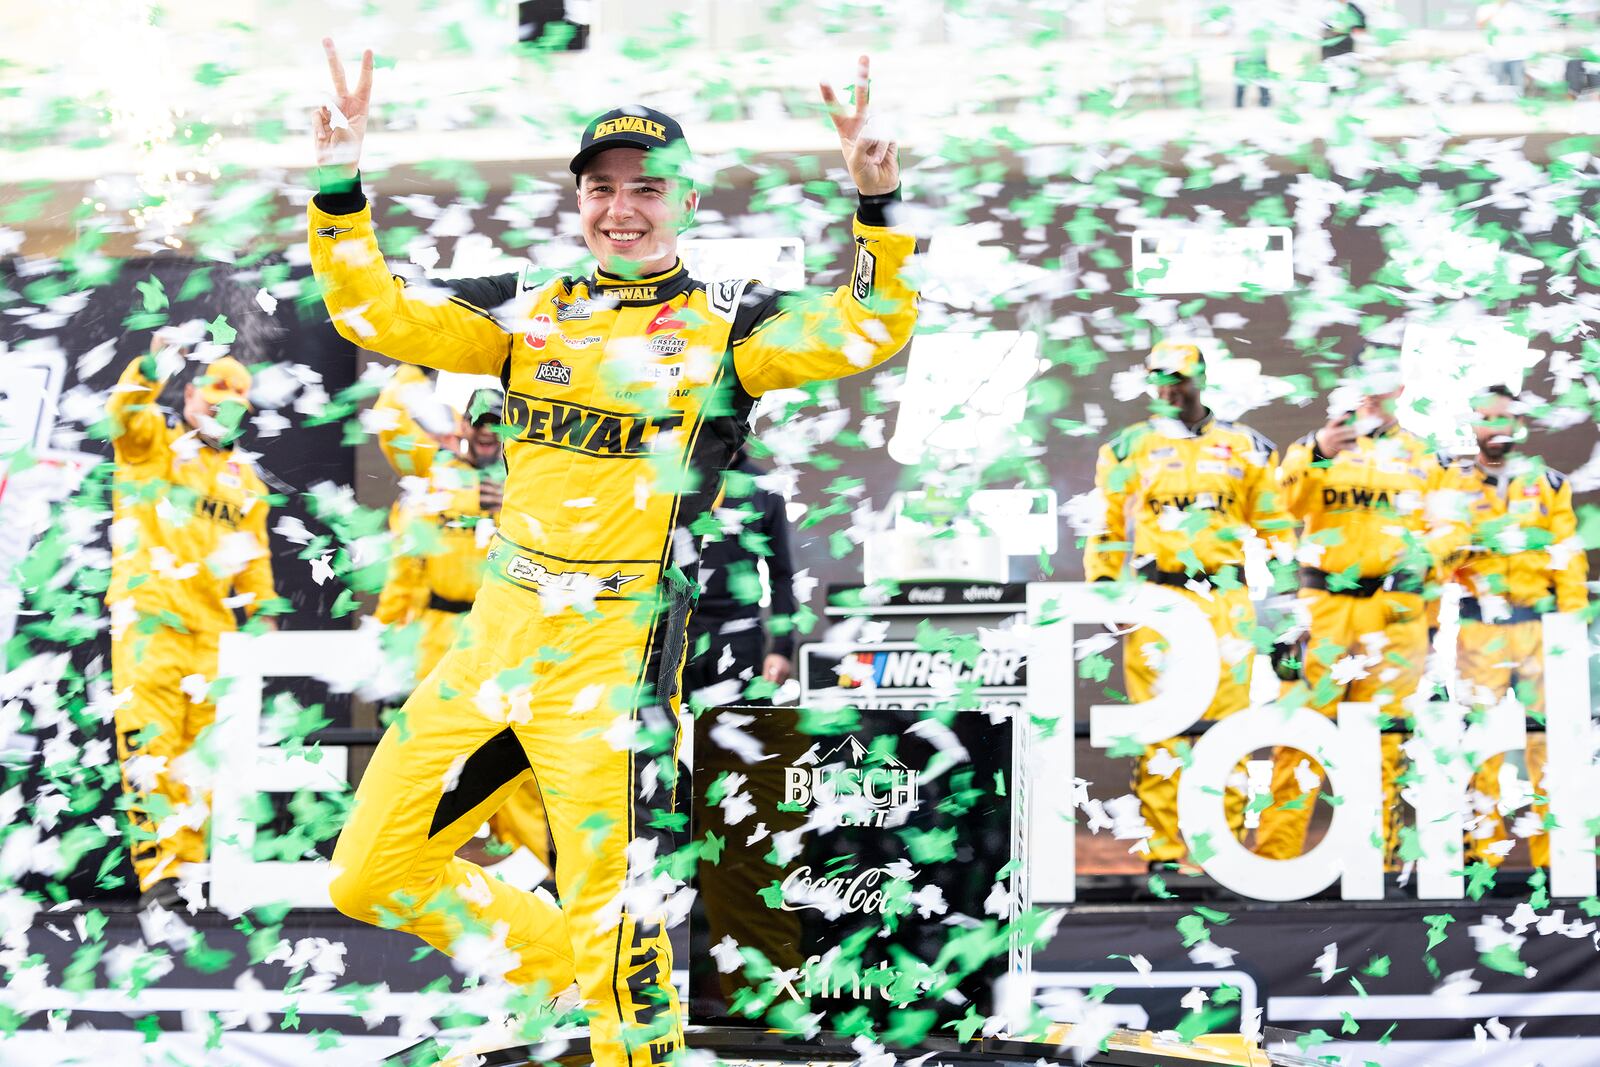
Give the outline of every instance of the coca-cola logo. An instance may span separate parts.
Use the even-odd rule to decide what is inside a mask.
[[[805,865],[792,870],[781,884],[782,901],[781,910],[789,911],[818,910],[831,919],[850,914],[884,914],[887,884],[896,876],[886,867],[871,867],[858,872],[845,872],[832,876],[813,876],[811,865]]]

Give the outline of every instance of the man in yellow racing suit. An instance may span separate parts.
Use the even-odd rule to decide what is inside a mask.
[[[1341,701],[1376,703],[1384,716],[1401,718],[1422,677],[1429,644],[1424,592],[1429,571],[1465,543],[1463,486],[1456,468],[1420,438],[1400,427],[1394,414],[1402,387],[1394,361],[1372,358],[1359,371],[1360,402],[1353,413],[1336,415],[1321,429],[1293,443],[1286,452],[1279,474],[1288,508],[1302,524],[1299,551],[1299,605],[1308,634],[1303,669],[1308,704],[1331,718]],[[1263,812],[1257,834],[1258,855],[1286,860],[1302,854],[1317,789],[1303,784],[1307,777],[1320,782],[1321,768],[1301,751],[1281,745],[1274,751],[1273,805]],[[1403,736],[1387,731],[1381,738],[1385,853],[1393,859],[1398,846]]]
[[[1205,369],[1200,349],[1192,343],[1164,341],[1153,349],[1145,366],[1162,414],[1127,428],[1100,451],[1095,484],[1104,501],[1104,530],[1086,541],[1085,570],[1088,581],[1118,580],[1131,554],[1134,574],[1170,588],[1195,604],[1211,619],[1221,655],[1219,684],[1204,718],[1215,721],[1248,706],[1255,647],[1255,614],[1244,577],[1245,545],[1252,531],[1266,542],[1276,567],[1292,566],[1294,521],[1283,508],[1275,475],[1277,458],[1274,444],[1246,426],[1217,419],[1200,401]],[[1151,866],[1182,861],[1187,851],[1177,823],[1178,758],[1170,742],[1150,745],[1135,766],[1132,787],[1151,832],[1146,849]],[[1143,627],[1129,635],[1123,653],[1129,700],[1149,700],[1161,686],[1174,684],[1161,674],[1163,639],[1154,631]],[[1230,789],[1226,797],[1231,824],[1242,829],[1244,793]]]
[[[388,272],[354,168],[370,90],[370,52],[356,93],[348,92],[330,43],[341,125],[324,108],[315,130],[321,162],[345,176],[344,188],[327,187],[309,207],[311,260],[335,326],[351,342],[400,360],[505,380],[508,480],[487,576],[455,644],[391,725],[366,772],[334,856],[333,901],[347,915],[409,930],[445,952],[459,951],[463,936],[506,947],[511,979],[559,992],[575,980],[590,1017],[591,1050],[600,1067],[665,1063],[681,1050],[681,1023],[663,918],[669,885],[655,869],[681,816],[675,809],[678,690],[695,555],[689,526],[714,503],[723,469],[743,440],[754,399],[767,391],[867,370],[899,352],[915,327],[915,293],[901,276],[915,240],[887,225],[899,182],[894,145],[861,136],[867,94],[863,78],[853,115],[829,100],[861,202],[853,227],[853,267],[848,284],[830,293],[790,296],[741,281],[706,283],[689,277],[675,252],[698,197],[674,167],[687,153],[678,123],[646,107],[619,109],[590,122],[574,162],[582,235],[601,267],[589,278],[563,277],[524,293],[513,276],[455,283],[451,291],[408,285]],[[543,794],[555,849],[559,901],[513,889],[454,854],[468,835],[531,775]]]
[[[248,458],[228,445],[249,402],[250,372],[231,356],[218,358],[184,386],[181,419],[169,423],[156,404],[166,378],[184,363],[177,347],[131,361],[112,392],[107,405],[115,468],[111,582],[105,597],[111,622],[113,687],[119,698],[114,721],[130,821],[129,846],[145,904],[177,905],[179,884],[198,875],[206,858],[207,797],[192,786],[201,777],[190,752],[216,717],[213,696],[220,634],[237,629],[235,609],[253,617],[276,598],[268,549],[268,492]]]
[[[1515,448],[1525,435],[1511,390],[1493,386],[1475,405],[1476,462],[1465,475],[1472,527],[1469,547],[1446,572],[1446,579],[1463,585],[1457,646],[1457,671],[1464,684],[1464,702],[1479,710],[1500,703],[1513,688],[1527,713],[1542,719],[1544,709],[1542,617],[1547,611],[1576,612],[1588,607],[1587,557],[1578,539],[1571,484],[1535,457],[1518,455]],[[1476,817],[1468,831],[1467,858],[1498,866],[1514,843],[1500,810],[1502,754],[1486,758],[1475,772],[1472,792]],[[1540,794],[1546,751],[1544,734],[1530,731],[1524,756],[1533,793]],[[1529,835],[1530,860],[1535,868],[1549,865],[1549,837],[1539,829]],[[1533,813],[1542,820],[1548,807],[1535,803]]]
[[[496,387],[474,390],[464,413],[456,414],[436,399],[433,385],[415,366],[403,365],[380,393],[373,410],[383,413],[376,436],[382,452],[401,479],[402,497],[391,510],[390,525],[396,545],[373,618],[394,630],[389,649],[415,664],[411,675],[418,682],[425,679],[455,640],[482,581],[487,552],[499,510],[504,474],[499,425],[505,397]],[[537,784],[531,779],[488,819],[490,836],[509,849],[525,847],[548,868],[551,862],[548,832]],[[429,433],[418,416],[450,430],[448,434]]]

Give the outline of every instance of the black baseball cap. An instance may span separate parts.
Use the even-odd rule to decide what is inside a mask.
[[[488,386],[476,389],[470,396],[467,406],[467,415],[470,424],[475,426],[485,421],[501,422],[505,398],[503,391],[499,387]]]
[[[598,153],[614,147],[632,147],[650,150],[670,148],[678,159],[687,159],[690,151],[679,122],[664,113],[642,105],[629,105],[611,110],[590,121],[585,128],[578,153],[571,160],[569,168],[575,176],[580,176],[587,163]]]

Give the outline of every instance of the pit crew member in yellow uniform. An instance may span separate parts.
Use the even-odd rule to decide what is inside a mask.
[[[1204,717],[1217,720],[1248,706],[1255,647],[1253,637],[1255,615],[1244,576],[1245,545],[1253,531],[1266,542],[1277,568],[1293,567],[1293,519],[1284,511],[1276,479],[1276,447],[1249,427],[1217,419],[1201,401],[1206,365],[1195,344],[1165,341],[1155,347],[1145,363],[1159,414],[1122,431],[1099,455],[1095,484],[1105,504],[1104,531],[1086,541],[1085,570],[1088,581],[1120,580],[1131,557],[1132,573],[1172,589],[1196,604],[1211,620],[1222,658],[1218,687]],[[1170,742],[1149,746],[1134,768],[1133,789],[1151,832],[1147,856],[1153,866],[1182,861],[1187,851],[1177,821],[1178,758]],[[1129,635],[1123,652],[1129,700],[1149,700],[1160,686],[1174,684],[1160,673],[1163,640],[1154,630],[1140,628]],[[1228,790],[1229,822],[1242,829],[1244,794]]]
[[[1544,712],[1542,617],[1549,611],[1576,612],[1588,608],[1587,558],[1578,537],[1571,485],[1563,476],[1516,449],[1526,436],[1515,397],[1507,387],[1492,387],[1475,405],[1476,462],[1466,474],[1471,524],[1470,544],[1446,577],[1465,586],[1459,614],[1456,669],[1464,685],[1463,700],[1477,709],[1496,705],[1514,688],[1522,707],[1537,718]],[[1473,777],[1473,799],[1477,817],[1468,834],[1468,859],[1498,866],[1513,843],[1499,807],[1503,754],[1486,758]],[[1529,731],[1525,757],[1533,794],[1540,795],[1546,750],[1544,733]],[[1535,868],[1549,866],[1549,836],[1542,831],[1529,835],[1530,859]],[[1541,820],[1547,810],[1541,803],[1532,809]]]
[[[415,416],[431,422],[446,408],[433,397],[433,385],[424,378],[397,375],[380,395],[374,409],[397,411],[395,419],[377,434],[381,450],[395,467],[418,471],[422,476],[402,477],[402,499],[392,508],[390,523],[397,547],[374,616],[384,625],[401,628],[392,649],[413,651],[415,680],[425,679],[456,638],[479,588],[502,497],[504,471],[499,426],[505,396],[496,387],[475,390],[447,436],[428,433]],[[488,821],[491,836],[507,848],[525,847],[549,868],[550,852],[543,802],[531,777]],[[439,409],[418,411],[419,402]]]
[[[865,138],[865,64],[852,112],[827,97],[861,201],[852,226],[850,280],[836,291],[789,296],[743,281],[707,283],[691,278],[677,256],[677,239],[692,217],[698,196],[681,169],[689,154],[681,128],[670,117],[642,106],[617,109],[589,122],[572,163],[582,235],[600,268],[590,277],[562,277],[524,292],[512,275],[432,288],[399,280],[385,266],[355,168],[370,92],[370,58],[353,94],[329,43],[341,123],[324,109],[316,125],[320,162],[337,166],[344,186],[326,185],[309,207],[310,256],[334,325],[350,341],[398,360],[505,380],[508,480],[487,576],[457,642],[398,715],[364,775],[334,857],[333,902],[348,915],[409,930],[447,953],[469,932],[493,938],[516,956],[510,979],[559,992],[575,979],[590,1016],[591,1045],[599,1067],[666,1063],[683,1047],[656,859],[672,847],[678,696],[696,541],[689,528],[715,503],[721,475],[747,433],[748,413],[760,394],[876,367],[906,345],[915,324],[917,296],[901,275],[915,241],[889,224],[900,181],[894,144]],[[468,835],[531,775],[541,788],[554,841],[560,905],[496,881],[454,853]]]
[[[1401,718],[1422,677],[1429,644],[1424,592],[1431,569],[1465,543],[1460,473],[1427,443],[1398,424],[1395,411],[1402,389],[1397,363],[1392,358],[1371,355],[1358,370],[1354,385],[1361,395],[1353,413],[1341,413],[1288,448],[1279,473],[1288,507],[1301,523],[1298,607],[1308,633],[1303,670],[1309,705],[1332,718],[1340,701],[1376,703],[1385,716]],[[1257,834],[1257,854],[1277,860],[1302,854],[1317,789],[1303,789],[1301,776],[1320,777],[1321,768],[1301,751],[1281,745],[1274,752],[1273,805],[1263,812]],[[1392,732],[1381,735],[1386,854],[1393,860],[1398,846],[1402,735]]]
[[[112,682],[119,699],[114,721],[130,823],[128,840],[144,903],[175,907],[181,883],[199,879],[207,856],[208,796],[192,786],[199,775],[191,750],[216,717],[209,687],[217,680],[218,638],[237,628],[236,609],[253,618],[276,599],[268,546],[268,492],[248,458],[230,446],[249,404],[250,372],[233,357],[219,357],[184,386],[181,418],[170,422],[156,405],[166,378],[184,366],[182,353],[175,345],[129,363],[107,403],[115,467],[111,581],[106,596],[112,636]],[[273,628],[264,614],[255,628]]]

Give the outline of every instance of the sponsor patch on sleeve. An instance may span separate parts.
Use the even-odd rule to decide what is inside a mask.
[[[858,301],[866,301],[872,292],[875,279],[876,258],[863,241],[859,243],[854,272],[853,293]]]
[[[713,313],[728,322],[732,323],[749,280],[734,280],[730,279],[709,283],[706,291],[708,306]]]

